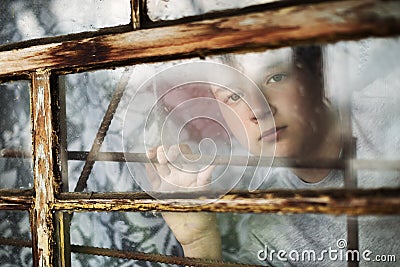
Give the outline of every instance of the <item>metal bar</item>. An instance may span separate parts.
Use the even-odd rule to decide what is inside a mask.
[[[103,256],[138,260],[143,261],[160,262],[158,263],[174,264],[188,266],[196,266],[200,267],[205,266],[213,266],[236,267],[257,267],[262,265],[254,265],[235,263],[203,259],[195,258],[173,256],[157,254],[153,254],[134,251],[124,251],[112,249],[105,248],[91,247],[86,246],[72,245],[72,251],[76,253],[80,253],[87,254]]]
[[[0,158],[30,158],[32,157],[32,153],[31,151],[27,151],[15,149],[6,148],[0,150]]]
[[[55,237],[56,243],[56,252],[57,258],[54,260],[57,260],[57,266],[63,267],[67,267],[71,266],[71,253],[70,232],[71,214],[59,212],[55,213],[55,225],[56,233]]]
[[[33,189],[0,189],[0,198],[5,197],[32,197],[34,193]]]
[[[305,168],[316,168],[339,169],[344,169],[346,162],[344,159],[326,159],[306,160],[298,158],[281,157],[269,158],[271,157],[241,156],[216,156],[214,159],[206,155],[202,155],[202,158],[195,162],[198,164],[205,164],[211,162],[216,165],[252,166],[266,166],[266,164],[271,164],[271,167],[282,167]],[[400,160],[389,160],[367,159],[351,159],[352,164],[354,169],[390,170],[400,170]],[[145,153],[134,153],[112,152],[99,152],[95,158],[96,161],[134,162],[148,163],[149,161]],[[88,152],[76,151],[69,151],[68,156],[69,160],[86,160]],[[189,159],[197,159],[201,156],[198,154],[185,154],[184,156]],[[177,163],[184,163],[184,160],[177,159]],[[156,163],[156,159],[151,161]]]
[[[104,248],[93,247],[76,245],[71,245],[72,251],[75,253],[87,254],[94,255],[110,257],[127,259],[131,259],[143,261],[159,262],[160,263],[196,266],[210,266],[239,267],[245,267],[260,266],[258,265],[251,265],[219,261],[215,261],[203,259],[192,258],[173,256],[157,254],[146,253],[134,251],[126,251]],[[0,245],[7,246],[32,247],[32,241],[28,240],[24,240],[5,238],[0,238]]]
[[[357,189],[357,177],[356,173],[357,171],[354,167],[353,161],[356,157],[356,138],[353,137],[352,120],[352,90],[348,88],[340,88],[340,94],[341,100],[339,106],[339,110],[341,119],[342,139],[342,157],[346,162],[344,170],[344,187],[347,189]],[[347,216],[347,249],[352,250],[358,250],[359,244],[358,218],[354,216]],[[354,259],[347,262],[348,267],[359,267],[359,262]],[[341,71],[345,71],[346,67]]]
[[[56,182],[53,173],[53,132],[51,102],[50,77],[50,72],[46,70],[38,70],[32,74],[31,103],[32,129],[32,141],[34,180],[34,184],[35,196],[33,208],[30,213],[31,217],[31,226],[33,246],[33,264],[35,267],[40,266],[52,266],[53,245],[53,214],[50,206],[54,201],[55,188]]]
[[[347,161],[343,159],[320,159],[312,161],[301,159],[285,157],[274,157],[271,167],[321,168],[336,169],[343,169]],[[358,159],[351,159],[352,164],[354,169],[383,170],[389,170],[400,171],[400,160]],[[231,158],[227,156],[216,156],[213,164],[218,165],[251,166],[255,166],[259,163],[260,166],[265,166],[265,163],[270,163],[272,159],[269,157],[258,157],[252,156],[248,157],[240,156],[232,156]],[[98,152],[94,160],[99,161],[124,162],[135,162],[148,163],[149,161],[145,153],[102,152]],[[68,151],[68,160],[75,160],[84,161],[87,159],[89,151]],[[0,151],[0,157],[13,157],[22,154],[28,158],[32,157],[25,154],[29,152],[14,150],[3,149],[8,150],[1,154],[3,150]],[[210,162],[210,157],[206,155],[203,155],[204,158],[197,161],[196,163],[201,164]],[[196,159],[201,156],[198,154],[185,154],[184,156],[190,159]],[[157,163],[154,159],[151,161]]]
[[[131,21],[133,30],[137,30],[140,29],[141,25],[141,17],[142,1],[140,0],[131,0]]]
[[[279,8],[226,17],[217,18],[182,24],[108,35],[69,41],[59,42],[0,52],[0,77],[22,74],[40,68],[49,68],[63,72],[76,71],[84,71],[91,69],[120,66],[131,64],[210,55],[236,51],[251,51],[306,43],[327,42],[350,39],[357,39],[372,36],[394,36],[400,34],[400,2],[395,0],[382,1],[378,0],[354,0],[350,1],[340,1]]]
[[[20,203],[16,203],[13,201],[9,201],[5,200],[2,198],[0,198],[0,210],[29,210],[32,206],[32,198],[30,198],[23,200],[19,200]]]
[[[21,190],[13,189],[0,189],[0,210],[29,210],[32,206],[34,193],[32,189]]]
[[[32,247],[32,241],[30,240],[23,240],[19,239],[7,238],[0,237],[0,245],[5,246],[9,246],[26,247]]]
[[[55,115],[57,118],[55,125],[56,131],[59,137],[58,138],[59,153],[58,154],[61,170],[60,169],[61,183],[60,190],[63,192],[69,192],[68,171],[68,163],[67,140],[67,128],[66,105],[66,99],[65,76],[54,77],[53,92],[59,93],[54,97],[58,103],[58,107],[56,110]],[[70,236],[70,215],[63,213],[56,213],[54,221],[55,229],[55,238],[56,244],[55,248],[56,252],[55,260],[57,260],[57,266],[64,267],[71,266]]]
[[[373,214],[381,215],[388,214],[400,214],[400,188],[393,189],[358,189],[352,190],[340,189],[318,190],[283,190],[252,192],[238,192],[225,194],[217,192],[192,192],[172,193],[163,195],[154,193],[155,198],[146,197],[146,193],[61,193],[52,205],[53,210],[76,211],[163,211],[186,212],[192,211],[215,212],[267,213],[308,213],[362,215]]]
[[[343,152],[346,159],[356,158],[356,139],[352,137],[351,116],[351,107],[349,102],[347,106],[346,115],[347,119],[345,119],[346,127],[347,129],[351,129],[346,132],[347,136],[345,139],[346,140],[344,144],[345,148]],[[347,249],[351,250],[355,250],[359,251],[359,239],[358,218],[355,216],[347,216]],[[353,162],[349,160],[344,171],[344,178],[345,188],[350,189],[357,189],[357,178],[356,173],[357,171],[352,163]],[[348,262],[348,267],[358,267],[360,262],[355,259],[350,259]],[[349,95],[348,99],[352,99]]]
[[[90,151],[87,156],[86,161],[78,181],[74,191],[79,192],[83,191],[87,186],[87,181],[89,177],[91,171],[95,162],[94,158],[95,158],[100,149],[108,130],[117,108],[127,85],[132,72],[132,68],[129,68],[124,71],[120,80],[117,87],[114,92],[112,98],[105,114],[102,121],[93,143]]]

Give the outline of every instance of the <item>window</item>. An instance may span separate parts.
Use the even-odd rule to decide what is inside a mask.
[[[398,237],[399,195],[398,112],[399,94],[398,68],[400,5],[397,1],[248,1],[236,6],[212,5],[205,1],[181,16],[173,4],[180,4],[176,1],[118,1],[105,10],[106,1],[88,1],[101,14],[115,14],[93,26],[90,17],[75,31],[63,31],[56,18],[42,10],[68,9],[64,2],[53,0],[43,7],[23,1],[6,1],[1,6],[1,18],[7,27],[1,30],[0,63],[1,125],[0,188],[0,263],[22,266],[153,266],[157,265],[238,266],[242,263],[292,261],[315,261],[324,254],[305,251],[267,253],[264,240],[246,236],[238,229],[251,229],[256,233],[263,224],[270,224],[269,235],[282,242],[279,225],[295,221],[302,222],[306,217],[318,230],[322,222],[332,226],[326,234],[321,228],[319,237],[325,238],[335,229],[344,234],[339,238],[332,236],[331,247],[350,251],[369,251],[361,261],[342,259],[350,253],[341,254],[341,259],[350,266],[363,265],[370,259],[393,263],[398,256],[393,236]],[[233,158],[233,172],[242,165],[245,178],[252,170],[248,165],[272,166],[272,170],[294,168],[334,169],[343,173],[343,184],[328,187],[264,188],[259,186],[270,181],[237,179],[225,191],[175,192],[164,194],[152,192],[143,163],[148,163],[144,147],[152,142],[141,135],[144,128],[151,132],[149,121],[159,118],[152,110],[167,108],[166,113],[177,111],[177,118],[195,117],[174,108],[193,98],[187,92],[199,92],[200,84],[187,88],[176,88],[175,94],[165,95],[161,106],[154,106],[154,96],[146,86],[168,67],[179,70],[170,77],[184,80],[186,68],[178,69],[200,61],[209,70],[224,63],[242,70],[249,70],[260,59],[272,53],[301,53],[301,47],[315,45],[322,48],[324,74],[313,78],[325,86],[325,94],[340,116],[341,142],[340,157],[311,159],[285,155],[256,157],[239,149]],[[223,262],[183,256],[182,248],[159,212],[191,212],[216,214],[222,238]],[[293,82],[303,79],[287,71],[281,71],[262,79],[266,90],[280,93],[276,83],[294,77]],[[223,83],[243,77],[229,68],[224,75],[207,74]],[[23,28],[19,15],[28,15],[37,27],[14,31],[12,24]],[[229,160],[230,147],[223,144],[217,158],[219,166],[224,166]],[[201,138],[206,137],[211,124],[204,125],[198,121],[190,125]],[[233,103],[247,97],[229,89],[230,95],[221,99]],[[372,248],[365,243],[365,234],[385,245]],[[253,242],[254,247],[249,246],[242,259],[236,257],[246,242]],[[61,22],[73,22],[73,13],[62,12]],[[305,70],[309,61],[296,61],[296,69]],[[213,147],[203,143],[206,156],[213,152]],[[239,148],[238,138],[232,138],[232,147]],[[301,112],[299,103],[286,103]],[[254,80],[251,72],[241,71]],[[183,140],[190,135],[181,131]],[[132,16],[126,25],[126,14]],[[211,91],[218,101],[219,93]],[[179,127],[187,126],[185,118]],[[359,146],[364,142],[372,146]],[[306,99],[313,99],[315,92]],[[9,15],[17,11],[15,18]]]

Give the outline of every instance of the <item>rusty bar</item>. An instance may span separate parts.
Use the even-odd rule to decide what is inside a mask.
[[[291,45],[320,42],[330,42],[349,39],[358,39],[371,36],[394,36],[400,34],[400,2],[395,0],[382,1],[378,0],[353,0],[311,4],[267,10],[258,12],[175,25],[102,36],[71,41],[59,42],[0,52],[0,76],[15,75],[28,72],[40,68],[49,68],[65,72],[72,71],[84,71],[89,69],[120,66],[130,64],[211,55],[219,53],[281,47]]]
[[[65,192],[69,192],[68,173],[68,164],[67,141],[67,129],[66,106],[66,99],[65,76],[61,76],[52,78],[53,83],[51,84],[54,89],[55,94],[54,98],[59,107],[55,110],[54,114],[56,118],[54,128],[59,138],[57,138],[58,142],[58,151],[57,155],[59,159],[61,170],[58,170],[59,174],[61,177],[61,182],[60,191]],[[71,266],[70,236],[70,218],[69,214],[60,213],[56,213],[54,218],[55,232],[55,239],[56,243],[54,260],[57,261],[57,266],[64,267]]]
[[[343,174],[344,176],[344,188],[351,190],[357,188],[357,179],[356,170],[353,163],[357,153],[356,148],[356,139],[353,135],[352,120],[352,103],[353,95],[351,89],[345,87],[340,89],[339,94],[340,98],[339,105],[339,111],[341,122],[342,150],[342,157],[346,162]],[[358,250],[359,242],[358,220],[356,216],[347,216],[347,249],[352,250]],[[359,265],[358,260],[350,260],[346,263],[348,267],[358,267]],[[346,68],[350,66],[344,65],[342,72],[348,73]]]
[[[342,114],[342,125],[343,132],[342,136],[343,140],[342,155],[346,162],[344,173],[344,184],[345,188],[349,189],[353,189],[357,188],[357,178],[356,171],[357,171],[354,167],[353,161],[356,157],[356,138],[352,136],[351,101],[352,97],[351,90],[346,90],[345,95],[342,102],[341,106],[339,107]],[[347,249],[352,250],[358,250],[359,246],[359,241],[358,218],[355,216],[347,216]],[[348,261],[348,267],[359,267],[359,262],[355,259]]]
[[[320,159],[312,161],[301,159],[287,157],[275,157],[271,167],[285,167],[308,168],[318,168],[343,169],[347,161],[343,159]],[[352,159],[353,169],[357,170],[361,169],[378,170],[389,170],[400,171],[400,160],[359,159]],[[259,163],[260,166],[265,166],[265,163],[270,163],[272,158],[266,157],[259,157],[249,156],[251,157],[233,156],[230,158],[226,156],[218,156],[215,157],[213,164],[218,165],[225,165],[229,164],[237,166],[255,166]],[[147,163],[148,161],[145,153],[102,152],[98,152],[94,159],[96,161],[127,162],[136,162]],[[84,161],[87,159],[89,151],[66,151],[68,156],[68,160],[75,160]],[[22,154],[29,158],[32,156],[26,155],[27,151],[11,150],[4,155],[4,157],[14,157],[14,155],[20,155]],[[210,157],[206,155],[203,155],[204,158],[196,162],[199,164],[210,162]],[[184,154],[189,159],[196,159],[201,155],[197,154]]]
[[[26,247],[32,247],[32,241],[30,240],[23,240],[19,239],[7,238],[0,237],[0,245],[5,246],[9,246]]]
[[[14,189],[0,189],[0,210],[28,210],[32,207],[33,201],[33,190],[31,189],[20,190]]]
[[[140,0],[131,0],[131,21],[133,30],[137,30],[140,29],[141,25],[141,19],[142,1]]]
[[[200,267],[213,266],[236,267],[257,267],[262,265],[252,265],[211,260],[196,258],[183,257],[173,256],[158,254],[153,254],[134,251],[125,251],[106,248],[91,247],[85,246],[76,245],[72,245],[72,251],[76,253],[88,254],[101,256],[121,258],[126,259],[131,259],[143,261],[157,262],[161,263],[182,265],[187,266],[195,266]]]
[[[0,197],[32,197],[34,192],[32,189],[0,189]]]
[[[70,232],[70,225],[72,217],[71,215],[67,213],[57,212],[54,217],[56,233],[55,237],[56,245],[56,257],[55,259],[57,262],[56,266],[63,267],[67,267],[71,266],[71,255]]]
[[[157,199],[149,198],[143,193],[61,193],[52,205],[55,210],[76,211],[170,211],[182,212],[195,211],[226,212],[259,213],[311,213],[361,215],[374,214],[378,215],[391,214],[400,214],[400,188],[388,189],[356,189],[352,190],[342,189],[316,190],[283,190],[252,192],[241,192],[229,193],[224,195],[210,192],[193,192],[159,195]]]
[[[0,158],[31,158],[32,156],[32,155],[31,151],[27,151],[15,149],[5,148],[0,150]]]
[[[81,192],[86,188],[88,179],[95,162],[94,158],[95,158],[101,147],[110,125],[120,101],[124,93],[126,87],[128,83],[130,77],[132,73],[132,68],[129,68],[124,71],[116,88],[113,94],[112,98],[104,116],[93,143],[90,151],[87,156],[86,161],[76,186],[74,190],[76,192]]]
[[[48,70],[38,70],[32,74],[31,103],[32,127],[32,140],[34,180],[35,197],[31,214],[31,226],[33,246],[33,266],[52,266],[53,246],[52,248],[53,238],[53,214],[49,205],[54,202],[54,190],[57,186],[53,173],[53,133],[51,104],[50,73]]]
[[[340,159],[320,159],[311,161],[298,158],[274,157],[273,162],[271,157],[259,157],[251,156],[247,157],[243,156],[234,156],[230,157],[226,156],[216,156],[214,160],[210,156],[202,155],[203,158],[195,162],[198,164],[205,164],[212,162],[216,165],[221,165],[248,166],[265,166],[268,164],[272,163],[271,167],[285,167],[308,168],[318,168],[343,169],[346,163],[346,160]],[[353,169],[391,170],[400,170],[400,160],[389,160],[367,159],[352,159]],[[101,152],[99,152],[94,160],[99,161],[133,162],[137,162],[148,163],[149,161],[145,153]],[[83,161],[87,159],[88,152],[80,151],[69,151],[68,156],[69,160],[79,160]],[[197,159],[201,156],[198,154],[185,154],[185,157],[189,159]],[[178,158],[177,163],[181,162]],[[156,162],[156,160],[152,160],[152,162]]]
[[[312,162],[307,160],[287,157],[275,157],[271,167],[285,167],[308,168],[318,168],[343,169],[346,163],[346,161],[342,159],[323,159],[315,160]],[[353,169],[357,170],[361,169],[378,170],[389,170],[400,171],[400,160],[359,159],[352,159]],[[94,159],[96,161],[127,162],[137,162],[146,163],[148,160],[145,153],[111,152],[98,152]],[[259,157],[249,156],[251,157],[234,156],[230,159],[226,156],[216,156],[215,160],[212,164],[219,165],[225,165],[229,164],[237,166],[256,166],[259,160],[260,166],[265,166],[265,164],[270,162],[272,158],[266,157]],[[89,151],[67,151],[68,160],[75,160],[84,161],[87,159]],[[4,157],[14,157],[14,155],[23,155],[31,159],[31,155],[26,155],[27,151],[10,150],[6,154],[5,152]],[[204,159],[200,159],[197,163],[199,164],[211,162],[209,156],[203,155]],[[196,159],[201,155],[197,154],[184,154],[189,159]],[[0,151],[0,157],[2,156]]]

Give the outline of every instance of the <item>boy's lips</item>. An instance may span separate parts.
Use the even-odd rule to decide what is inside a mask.
[[[272,142],[276,140],[277,139],[279,134],[285,129],[288,127],[286,126],[278,126],[280,127],[275,127],[271,128],[266,131],[263,132],[260,138],[260,140],[268,142]]]

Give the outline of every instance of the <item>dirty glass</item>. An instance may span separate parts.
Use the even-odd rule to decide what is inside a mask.
[[[204,60],[193,59],[153,64],[144,64],[125,68],[67,75],[65,80],[67,107],[68,151],[89,151],[94,144],[101,144],[100,152],[112,152],[119,157],[118,162],[96,161],[88,183],[88,191],[131,191],[162,192],[199,190],[228,192],[232,188],[248,190],[281,188],[286,189],[343,187],[343,170],[331,168],[293,168],[293,163],[282,161],[272,162],[272,158],[291,157],[322,164],[343,158],[343,143],[347,129],[344,123],[346,117],[350,116],[352,124],[352,135],[356,141],[356,158],[380,161],[387,159],[399,160],[400,141],[396,130],[399,126],[399,108],[398,81],[396,55],[399,45],[398,39],[366,39],[359,42],[345,42],[324,46],[303,46],[241,54],[231,54],[209,57]],[[113,119],[105,135],[104,142],[95,138],[112,97],[119,89],[124,93],[113,113]],[[399,186],[398,171],[394,171],[389,184],[379,177],[360,175],[360,183],[370,187]],[[70,191],[74,187],[85,163],[76,157],[69,162]],[[369,47],[367,59],[358,59],[365,51],[365,47]],[[356,59],[360,61],[358,67],[353,66]],[[368,168],[370,164],[364,164],[361,168]]]
[[[0,211],[0,240],[2,244],[0,246],[0,260],[1,266],[32,266],[32,248],[22,246],[30,242],[31,238],[30,229],[29,216],[28,212],[16,211]],[[8,241],[11,239],[24,244],[21,244],[13,246],[4,244],[3,241]]]
[[[0,84],[0,110],[1,114],[0,123],[0,188],[7,188],[18,189],[31,188],[33,183],[33,178],[31,162],[31,129],[30,106],[30,85],[28,81],[19,81]]]
[[[75,213],[72,218],[70,232],[71,245],[88,246],[120,250],[133,251],[177,256],[182,255],[181,248],[162,218],[160,214],[149,212],[104,212],[88,213]],[[72,266],[137,266],[168,266],[174,266],[176,265],[158,264],[149,262],[114,258],[102,257],[91,255],[87,255],[80,253],[72,253]]]
[[[364,216],[354,217],[348,221],[346,216],[337,216],[317,214],[293,214],[289,215],[269,214],[253,214],[241,219],[239,227],[240,231],[236,228],[242,239],[237,244],[236,253],[233,253],[235,260],[244,263],[261,264],[271,266],[278,266],[284,262],[296,266],[300,264],[307,266],[345,266],[347,262],[354,259],[362,266],[381,266],[383,261],[388,266],[394,266],[398,257],[399,245],[396,241],[400,233],[400,228],[397,223],[399,216]],[[347,229],[348,223],[358,224],[358,239],[359,247],[350,247],[350,238]],[[227,240],[223,238],[223,243]]]
[[[380,260],[380,264],[385,261],[388,266],[394,265],[399,256],[399,245],[397,241],[400,231],[398,224],[399,216],[361,216],[348,219],[345,215],[303,214],[263,214],[229,213],[190,213],[189,215],[181,213],[168,213],[166,217],[158,213],[147,212],[141,213],[101,212],[97,213],[78,213],[74,214],[71,226],[71,245],[88,246],[168,255],[183,256],[182,248],[175,238],[181,236],[184,230],[184,238],[189,238],[191,233],[195,238],[197,226],[212,229],[218,224],[218,235],[221,239],[221,251],[223,260],[229,262],[237,262],[249,264],[265,264],[274,266],[283,261],[293,264],[305,263],[309,266],[320,266],[325,263],[329,266],[343,266],[351,259],[359,261],[361,265],[371,266]],[[79,253],[72,253],[72,260],[73,266],[130,266],[135,263],[141,266],[172,266],[170,265],[96,256]],[[348,223],[358,224],[359,230],[358,238],[359,244],[358,248],[350,246],[347,228]],[[202,249],[220,250],[210,238],[205,241],[207,245]],[[208,231],[204,230],[201,236],[208,236]]]
[[[88,31],[94,31],[101,28],[120,25],[125,25],[130,23],[130,0],[92,0],[86,1],[72,0],[36,0],[32,1],[22,0],[2,0],[0,4],[0,45],[21,41],[38,38]]]
[[[187,0],[183,1],[177,0],[147,0],[148,15],[152,21],[168,20],[172,20],[190,16],[203,14],[211,12],[240,8],[242,8],[254,5],[268,3],[277,2],[281,0],[218,0],[214,1],[198,0]]]
[[[87,73],[66,75],[65,79],[59,80],[65,85],[66,103],[66,114],[67,116],[65,121],[67,128],[67,147],[69,152],[89,151],[95,142],[101,143],[100,152],[117,152],[122,153],[121,130],[121,126],[122,120],[120,107],[114,115],[103,142],[96,141],[96,136],[113,94],[120,87],[121,79],[130,80],[130,73],[127,78],[123,68],[114,70],[104,70]],[[131,176],[125,162],[113,162],[97,161],[94,166],[88,181],[88,190],[93,191],[137,191],[138,188]],[[83,169],[84,161],[70,160],[68,164],[69,188],[72,192]],[[138,120],[138,124],[142,123]]]
[[[400,183],[400,177],[398,169],[398,162],[400,158],[400,138],[399,134],[400,128],[400,78],[400,65],[398,61],[400,44],[400,38],[371,38],[355,42],[340,42],[334,45],[328,45],[326,50],[329,60],[326,67],[328,71],[326,85],[330,93],[332,103],[342,107],[344,103],[351,105],[352,135],[355,139],[356,153],[355,158],[362,160],[369,160],[370,164],[366,161],[357,173],[359,187],[372,188],[376,187],[393,186],[398,187]],[[386,160],[389,162],[383,162],[379,170],[371,168]],[[384,166],[390,169],[385,171]]]

